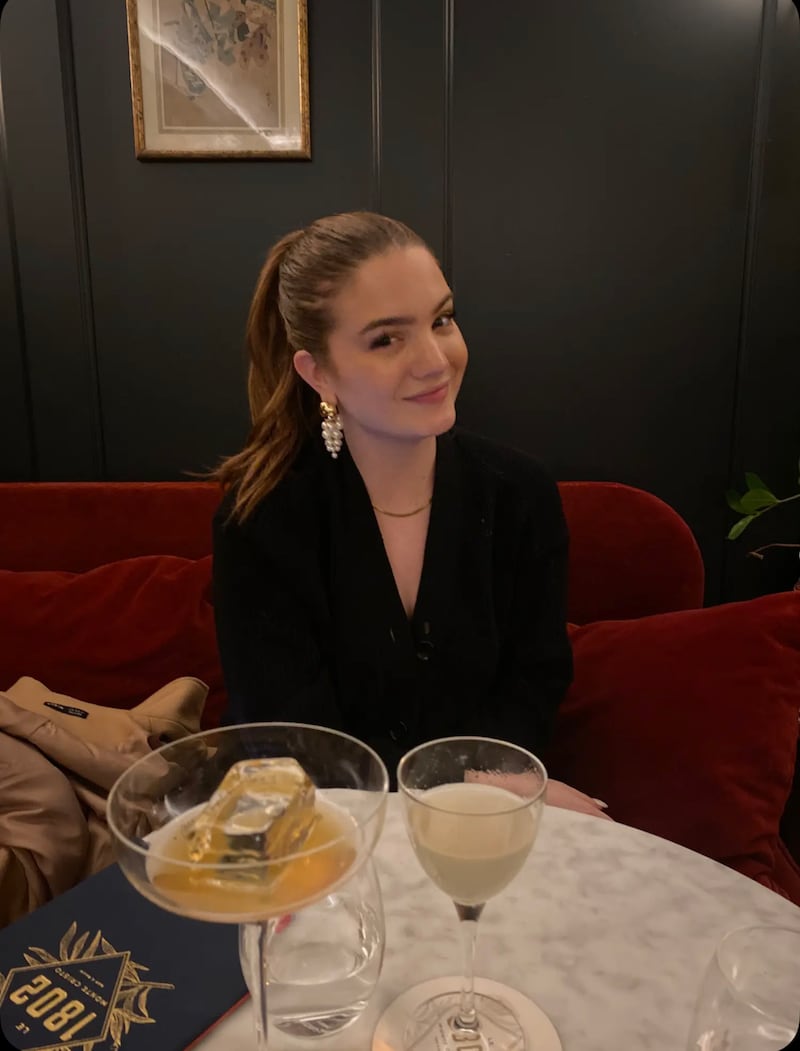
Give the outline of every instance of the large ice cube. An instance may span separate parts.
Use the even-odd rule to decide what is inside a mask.
[[[257,860],[274,861],[301,849],[315,821],[315,788],[299,763],[291,758],[245,759],[236,763],[229,769],[216,791],[189,829],[189,852],[192,860],[198,862],[241,862]]]

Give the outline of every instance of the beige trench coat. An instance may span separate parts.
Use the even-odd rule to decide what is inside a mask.
[[[201,681],[188,677],[174,680],[130,711],[106,708],[54,693],[35,679],[25,677],[0,694],[0,928],[66,890],[114,860],[105,814],[106,797],[115,780],[132,762],[164,743],[198,731],[208,689]]]

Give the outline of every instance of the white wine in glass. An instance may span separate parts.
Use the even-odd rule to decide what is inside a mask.
[[[530,805],[520,805],[520,797],[499,785],[465,782],[434,787],[425,793],[423,806],[406,803],[407,827],[417,856],[426,874],[456,903],[467,906],[481,906],[501,892],[520,870],[532,848],[538,828],[539,809]]]
[[[194,919],[240,924],[257,924],[258,938],[252,993],[258,1051],[266,1051],[268,1045],[266,992],[268,921],[296,911],[326,895],[352,877],[371,855],[383,824],[388,788],[387,770],[376,753],[353,737],[320,727],[287,723],[262,723],[212,730],[173,742],[137,761],[120,777],[109,794],[107,815],[121,869],[137,890],[160,907]]]
[[[400,997],[408,1006],[401,1047],[406,1051],[522,1051],[530,1046],[524,1028],[508,1001],[525,999],[516,990],[491,996],[475,993],[473,967],[477,924],[486,903],[501,893],[520,871],[534,844],[544,803],[547,775],[541,760],[520,747],[493,739],[458,737],[429,742],[405,754],[398,767],[398,786],[409,836],[420,864],[434,883],[453,900],[460,923],[464,953],[462,987],[431,996],[428,982]]]

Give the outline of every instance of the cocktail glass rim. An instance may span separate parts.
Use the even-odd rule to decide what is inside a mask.
[[[447,737],[439,738],[419,744],[404,754],[397,766],[397,778],[398,790],[407,798],[417,804],[438,812],[473,817],[496,818],[505,814],[513,813],[530,806],[538,801],[546,791],[549,779],[545,765],[536,755],[523,747],[505,740],[475,735],[453,735]],[[402,775],[404,766],[418,753],[433,746],[451,744],[465,741],[496,744],[516,751],[530,758],[534,766],[541,769],[543,775],[541,785],[535,793],[529,796],[519,796],[519,803],[499,811],[493,811],[488,814],[484,811],[473,811],[459,808],[456,813],[449,807],[439,806],[428,798],[426,789],[413,789],[404,784],[404,780]],[[475,771],[483,774],[489,771]],[[518,776],[511,772],[508,776]],[[497,771],[501,776],[504,771]]]
[[[140,839],[133,839],[119,828],[114,819],[114,804],[126,781],[138,768],[154,761],[161,753],[176,749],[182,744],[209,736],[255,729],[263,730],[272,727],[315,731],[350,741],[377,760],[377,767],[382,773],[380,786],[372,789],[354,789],[375,796],[375,803],[367,814],[353,819],[357,828],[363,828],[371,822],[384,804],[388,794],[389,778],[385,764],[376,751],[355,736],[333,729],[313,724],[282,721],[235,724],[194,733],[167,743],[138,759],[120,775],[109,793],[106,810],[108,824],[113,836],[127,849],[150,861],[163,861],[173,868],[186,868],[195,872],[205,870],[225,871],[227,867],[239,873],[250,870],[262,870],[327,852],[340,843],[352,841],[353,828],[345,829],[341,835],[317,847],[299,851],[266,861],[256,860],[249,862],[197,862],[179,859],[167,854],[160,853],[155,844]],[[168,826],[166,822],[161,828],[152,830],[156,832]]]

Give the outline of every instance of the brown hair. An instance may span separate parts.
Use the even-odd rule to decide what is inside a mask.
[[[303,229],[287,234],[273,246],[259,275],[247,320],[246,345],[249,360],[248,391],[252,427],[243,450],[223,461],[212,475],[227,489],[235,489],[231,517],[242,522],[289,471],[305,439],[313,433],[319,421],[319,404],[315,392],[296,373],[292,360],[297,349],[305,349],[320,361],[327,356],[327,339],[334,322],[328,304],[356,268],[371,258],[398,247],[425,246],[421,238],[403,223],[375,213],[351,212],[320,218]]]

